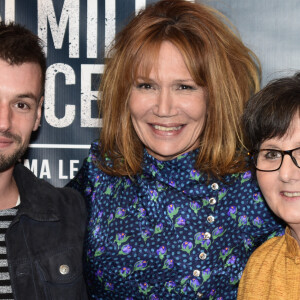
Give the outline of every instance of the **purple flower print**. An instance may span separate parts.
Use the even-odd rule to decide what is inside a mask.
[[[203,232],[200,232],[196,233],[194,237],[195,243],[196,245],[201,244],[201,243],[205,238],[205,233]]]
[[[244,244],[246,251],[250,249],[253,245],[252,240],[249,238],[248,238],[244,240]]]
[[[144,241],[144,242],[148,241],[146,240],[151,237],[151,232],[147,229],[143,231],[142,234],[141,234]]]
[[[102,282],[103,275],[103,271],[101,270],[99,268],[95,274],[100,282],[101,280]]]
[[[94,256],[97,257],[102,255],[105,251],[106,250],[104,246],[102,246],[98,248],[95,252]]]
[[[105,283],[105,290],[112,291],[114,290],[114,287],[112,283],[107,283],[109,282]]]
[[[207,251],[208,249],[209,248],[211,244],[211,240],[210,239],[206,239],[202,241],[201,242],[201,247],[205,248]]]
[[[172,220],[175,215],[179,213],[178,212],[180,208],[178,206],[177,208],[172,204],[171,204],[167,206],[167,212],[169,216],[171,219]]]
[[[112,190],[114,186],[113,184],[110,184],[107,188],[104,194],[109,195],[112,193]]]
[[[222,226],[220,226],[216,228],[212,231],[212,236],[213,240],[214,240],[219,237],[223,235],[226,231]]]
[[[162,232],[164,227],[162,223],[160,223],[155,226],[155,230],[154,234],[158,234]]]
[[[218,193],[218,199],[219,201],[226,195],[227,191],[227,189],[226,188],[222,188]]]
[[[197,291],[200,287],[200,282],[195,278],[194,278],[190,280],[190,286],[193,288],[194,292],[198,292]]]
[[[108,226],[114,219],[114,215],[111,213],[108,219]]]
[[[190,179],[193,180],[199,181],[199,180],[201,176],[199,172],[197,170],[193,169],[192,171],[191,169],[190,175]]]
[[[174,267],[174,263],[173,259],[166,259],[164,263],[163,269],[172,269]]]
[[[166,254],[167,250],[165,246],[163,246],[159,247],[156,251],[156,252],[159,256],[160,259],[163,259],[165,254]]]
[[[131,270],[129,268],[125,267],[123,267],[119,272],[120,275],[124,278],[125,278],[130,274]]]
[[[227,260],[227,261],[225,265],[225,267],[231,266],[235,264],[237,257],[233,255]]]
[[[147,267],[148,262],[144,260],[141,260],[137,262],[134,264],[134,271],[142,271],[146,269]]]
[[[136,196],[132,201],[133,206],[135,209],[138,202],[138,197]]]
[[[131,252],[132,248],[132,246],[128,244],[125,245],[124,244],[118,254],[121,255],[127,255]]]
[[[237,208],[236,206],[230,206],[229,211],[228,209],[227,215],[232,217],[235,221],[236,218]]]
[[[182,243],[182,245],[181,250],[188,253],[190,256],[190,252],[191,252],[193,248],[193,244],[190,242],[185,241],[185,242]]]
[[[253,194],[253,199],[256,204],[264,201],[262,196],[260,192],[256,192],[258,193]]]
[[[127,178],[125,182],[124,188],[127,189],[132,183],[133,182],[129,179],[131,178]]]
[[[182,227],[186,224],[186,220],[180,216],[177,218],[176,217],[175,223],[175,227]]]
[[[146,283],[140,283],[139,286],[139,292],[143,293],[145,295],[149,293],[152,288],[152,286],[150,286]]]
[[[191,202],[190,203],[190,208],[193,210],[196,215],[197,215],[198,212],[201,208],[200,204],[198,202],[194,201],[193,201]]]
[[[159,300],[159,297],[156,295],[155,294],[151,294],[149,298],[149,300]]]
[[[126,236],[126,234],[124,233],[118,233],[117,235],[116,233],[116,237],[114,242],[116,242],[118,246],[119,248],[120,246],[120,245],[126,242],[130,237],[131,236]]]
[[[220,251],[219,259],[220,257],[223,261],[227,258],[226,257],[230,255],[234,248],[231,248],[227,247],[223,249]]]
[[[187,276],[186,276],[181,280],[180,284],[183,285],[187,282],[190,277],[190,275]]]
[[[209,296],[214,296],[216,292],[216,290],[212,289],[209,294]]]
[[[146,216],[146,210],[143,208],[139,208],[138,218],[142,218]]]
[[[156,190],[151,190],[153,189],[149,190],[150,198],[151,201],[156,201],[158,197],[158,194]]]
[[[259,217],[257,216],[253,221],[253,225],[254,225],[259,228],[263,225],[264,221]]]
[[[115,214],[115,218],[119,218],[122,219],[126,218],[126,210],[124,208],[118,207]]]
[[[247,181],[251,179],[252,173],[251,175],[251,171],[248,171],[244,173],[242,177],[241,184],[242,184]]]
[[[165,283],[165,287],[166,287],[169,293],[176,287],[176,285],[174,281],[169,281]]]
[[[158,193],[159,192],[165,189],[164,188],[164,187],[162,183],[158,182],[157,182],[156,186],[157,188]]]
[[[93,231],[93,235],[94,237],[99,233],[100,229],[100,225],[97,225]]]
[[[156,166],[155,165],[151,165],[151,172],[153,176],[155,176],[157,172],[158,171]]]
[[[171,180],[170,182],[169,180],[169,184],[170,186],[175,188],[176,186],[175,182]]]
[[[202,270],[202,274],[203,282],[206,282],[210,277],[212,272],[211,272],[210,268],[205,269],[203,272]]]
[[[239,224],[238,225],[239,227],[243,226],[250,225],[248,221],[248,217],[246,215],[242,215],[244,216],[239,217],[238,222]]]

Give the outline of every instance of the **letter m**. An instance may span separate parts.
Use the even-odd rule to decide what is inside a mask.
[[[61,15],[58,23],[57,20],[53,4],[53,0],[38,0],[38,36],[43,40],[44,44],[44,51],[47,56],[48,38],[48,32],[47,21],[49,21],[49,25],[52,36],[55,49],[61,49],[62,47],[66,30],[68,21],[69,21],[69,58],[79,58],[79,0],[65,0],[63,5]]]

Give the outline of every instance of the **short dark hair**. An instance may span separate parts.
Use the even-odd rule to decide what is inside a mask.
[[[46,58],[43,49],[43,44],[39,37],[23,26],[13,23],[6,24],[5,22],[1,21],[0,24],[0,59],[4,60],[8,63],[12,65],[19,65],[24,63],[29,62],[37,63],[41,68],[42,75],[41,86],[41,91],[43,94],[45,84],[46,62]]]
[[[291,77],[286,77],[271,81],[269,84],[256,94],[247,102],[242,119],[246,140],[246,146],[249,151],[255,151],[259,150],[260,146],[265,140],[277,137],[283,137],[287,131],[293,118],[298,111],[300,116],[300,72]]]

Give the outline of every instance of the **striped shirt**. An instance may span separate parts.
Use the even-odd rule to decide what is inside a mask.
[[[0,210],[0,299],[13,300],[13,296],[10,279],[7,258],[7,254],[5,240],[5,235],[8,228],[10,224],[14,218],[17,212],[17,208],[16,207],[14,208],[7,209],[3,210]]]

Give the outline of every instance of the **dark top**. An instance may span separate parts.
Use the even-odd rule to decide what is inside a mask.
[[[88,205],[88,225],[84,251],[85,259],[85,274],[91,299],[211,299],[236,299],[237,285],[247,260],[254,249],[271,235],[281,231],[282,227],[275,221],[274,217],[267,207],[250,172],[226,176],[223,183],[213,177],[208,183],[206,175],[194,169],[196,150],[170,161],[158,161],[145,151],[144,156],[143,173],[132,178],[109,176],[98,169],[94,162],[98,157],[98,144],[93,143],[90,154],[76,178],[69,185],[81,191],[85,197]]]
[[[88,299],[82,273],[82,249],[86,218],[86,211],[84,201],[76,191],[66,188],[55,188],[45,181],[38,179],[23,165],[19,164],[15,166],[13,175],[16,181],[19,190],[21,202],[16,216],[7,230],[5,238],[7,250],[8,265],[14,300],[39,300],[44,299],[63,300]]]

